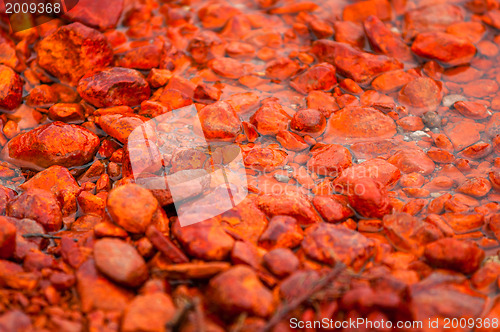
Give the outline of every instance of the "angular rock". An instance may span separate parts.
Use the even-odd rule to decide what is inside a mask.
[[[324,223],[321,223],[310,227],[306,230],[304,239],[301,246],[307,256],[313,259],[326,264],[333,265],[339,261],[358,270],[371,258],[375,251],[375,243],[361,234],[357,232],[342,226]]]
[[[299,92],[305,94],[315,90],[328,91],[332,89],[335,85],[337,83],[335,67],[328,63],[320,63],[309,68],[308,70],[294,78],[289,85]]]
[[[466,64],[470,62],[476,53],[476,47],[470,41],[459,38],[453,35],[441,32],[430,32],[418,34],[412,45],[412,51],[417,55],[426,58],[438,61],[446,65],[455,66]]]
[[[96,118],[96,123],[110,136],[123,143],[126,143],[130,135],[137,127],[142,126],[143,131],[140,133],[146,137],[154,137],[154,129],[148,119],[142,116],[130,113],[128,114],[104,114]],[[133,138],[136,138],[134,134]],[[144,141],[143,137],[142,141]]]
[[[22,100],[23,84],[21,77],[11,68],[0,64],[0,109],[13,110],[17,108],[21,104]]]
[[[452,4],[444,3],[440,3],[436,4],[432,4],[407,11],[404,16],[403,25],[403,34],[406,40],[411,40],[418,33],[434,31],[443,31],[452,24],[460,22],[464,20],[464,12],[460,7]]]
[[[55,165],[67,167],[80,166],[86,164],[93,158],[99,147],[100,140],[94,133],[80,126],[58,122],[52,123],[40,126],[30,131],[17,136],[11,140],[2,150],[1,155],[4,159],[19,166],[32,168],[38,170]]]
[[[253,148],[245,154],[244,159],[245,166],[251,168],[259,170],[268,172],[273,170],[282,166],[287,162],[288,158],[286,152],[281,150],[269,148]]]
[[[258,197],[257,204],[260,209],[270,217],[279,216],[281,215],[295,218],[300,225],[307,225],[321,222],[321,218],[312,205],[307,197],[298,193],[288,193],[284,194],[265,194]]]
[[[383,229],[388,239],[396,249],[409,252],[416,254],[421,254],[424,249],[423,246],[428,243],[435,241],[443,237],[442,232],[437,227],[432,224],[424,222],[406,213],[395,213],[390,215],[386,215],[383,219]]]
[[[65,216],[76,211],[77,208],[76,203],[76,196],[80,189],[77,182],[70,173],[67,168],[60,166],[52,166],[38,173],[26,182],[18,187],[24,190],[37,189],[43,189],[52,192],[57,199],[62,202],[62,214]]]
[[[335,66],[338,72],[343,75],[354,80],[356,82],[361,83],[370,81],[376,76],[384,72],[403,68],[403,64],[395,59],[382,55],[376,55],[360,51],[346,44],[323,39],[313,42],[312,52],[318,57],[320,61],[325,61]]]
[[[16,227],[5,218],[0,218],[0,259],[9,259],[14,254],[16,247]]]
[[[349,202],[353,209],[363,216],[369,218],[381,218],[385,215],[389,214],[392,210],[392,209],[386,188],[381,183],[369,178],[358,178],[348,185],[350,188],[347,194],[348,196]]]
[[[410,148],[397,151],[394,155],[390,157],[387,161],[397,167],[401,172],[405,173],[409,173],[416,172],[425,175],[431,174],[435,170],[435,165],[433,161],[428,157],[426,153],[419,149]]]
[[[10,201],[7,206],[6,212],[8,216],[21,219],[26,218],[36,220],[48,232],[60,231],[62,224],[62,220],[61,207],[53,194],[47,191],[39,189],[30,189]]]
[[[254,125],[259,134],[272,136],[283,130],[287,130],[289,121],[291,118],[284,110],[282,106],[278,103],[274,101],[265,102],[250,118],[250,123]]]
[[[174,316],[176,312],[176,309],[172,300],[169,295],[159,292],[141,295],[136,296],[128,305],[125,309],[121,329],[124,332],[153,331],[160,331],[164,330],[166,325]]]
[[[276,216],[271,218],[267,228],[261,235],[259,239],[259,246],[268,249],[284,247],[282,248],[293,248],[300,244],[303,238],[303,233],[302,229],[298,224],[295,218],[287,216]]]
[[[233,140],[241,131],[241,121],[231,105],[226,102],[222,101],[203,107],[198,113],[198,115],[201,123],[202,129],[206,139],[211,140]]]
[[[64,83],[76,86],[81,77],[91,70],[104,67],[111,63],[113,55],[112,49],[105,36],[96,30],[85,26],[79,23],[73,23],[59,28],[47,36],[38,43],[36,47],[37,57],[38,64],[49,73],[58,78]]]
[[[401,177],[401,172],[397,167],[383,159],[379,158],[374,158],[347,168],[333,181],[334,187],[339,186],[342,188],[350,184],[357,179],[367,177],[371,178],[381,183],[381,184],[389,189],[393,187]]]
[[[79,0],[76,6],[64,14],[64,17],[75,22],[79,22],[102,31],[116,27],[124,6],[124,0],[111,0],[104,3],[88,0]]]
[[[413,56],[410,47],[399,37],[392,33],[382,21],[376,16],[368,16],[364,21],[364,28],[371,46],[375,51],[394,58],[400,59],[405,62],[409,62],[413,61]]]
[[[116,285],[98,273],[92,259],[89,259],[80,266],[76,273],[76,277],[77,283],[76,287],[81,303],[81,310],[86,313],[96,310],[114,311],[121,312],[125,309],[127,305],[133,298],[133,293],[130,292]]]
[[[337,176],[344,170],[352,165],[352,157],[348,149],[338,144],[329,144],[311,151],[311,157],[307,163],[307,169],[319,175]]]
[[[87,72],[78,83],[78,92],[82,98],[91,104],[97,107],[108,107],[125,105],[130,106],[134,106],[139,105],[150,97],[151,91],[148,83],[140,72],[132,69],[117,67],[111,67],[113,68],[99,69]]]
[[[480,266],[485,256],[485,252],[478,247],[476,243],[466,241],[462,241],[454,238],[444,238],[426,245],[424,253],[425,257],[430,264],[437,267],[455,270],[467,274],[475,272]]]
[[[259,280],[256,273],[249,267],[238,265],[220,274],[211,280],[209,286],[209,298],[213,304],[221,310],[224,314],[231,315],[237,315],[245,312],[251,315],[255,315],[261,317],[268,317],[272,312],[275,306],[272,293]]]
[[[234,245],[234,239],[225,232],[221,225],[219,220],[215,219],[211,219],[190,225],[182,227],[177,220],[173,225],[172,232],[176,238],[189,255],[208,261],[223,260],[227,258]]]

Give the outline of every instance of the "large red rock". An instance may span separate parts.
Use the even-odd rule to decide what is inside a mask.
[[[464,11],[458,6],[447,3],[439,3],[437,4],[432,4],[407,11],[404,16],[403,25],[403,34],[406,40],[410,40],[418,33],[434,31],[443,31],[452,24],[460,22],[464,20]]]
[[[310,227],[305,232],[306,236],[302,242],[301,246],[307,256],[319,262],[332,265],[339,261],[347,265],[352,267],[356,270],[363,266],[370,257],[374,254],[375,248],[375,242],[359,233],[340,225],[336,225],[325,223],[321,223]]]
[[[340,143],[354,139],[385,138],[390,138],[396,134],[396,125],[393,119],[381,112],[371,107],[346,107],[330,117],[325,134],[323,136],[323,140],[328,143]]]
[[[336,72],[335,67],[328,63],[321,63],[311,67],[306,71],[302,73],[292,80],[290,84],[294,89],[301,93],[306,94],[311,91],[317,90],[328,91],[332,89],[337,82],[336,76]]]
[[[47,191],[39,189],[30,189],[13,199],[8,203],[6,211],[8,216],[21,219],[26,218],[36,220],[48,232],[60,231],[62,224],[62,220],[61,207],[53,194]]]
[[[67,124],[60,122],[54,122],[36,128],[30,131],[17,136],[11,140],[4,148],[1,153],[3,158],[14,164],[39,170],[55,165],[67,167],[80,166],[85,164],[92,160],[99,147],[100,141],[98,137],[90,131],[78,125]]]
[[[338,144],[331,144],[315,149],[311,152],[312,156],[307,163],[307,168],[312,172],[314,172],[320,175],[336,176],[344,170],[352,165],[352,156],[348,149]]]
[[[105,2],[94,0],[79,0],[74,8],[68,11],[64,16],[72,21],[79,22],[91,27],[101,30],[104,30],[116,27],[116,25],[120,17],[124,4],[124,0],[108,0]]]
[[[100,272],[112,280],[120,284],[131,287],[135,287],[139,286],[147,280],[148,276],[148,269],[144,260],[133,246],[119,239],[105,238],[97,241],[94,245],[94,258],[96,266]]]
[[[399,94],[399,100],[401,104],[408,107],[413,114],[419,116],[429,111],[434,111],[440,104],[443,96],[441,87],[441,83],[439,83],[430,78],[420,77],[422,78],[417,78],[411,81],[402,88]]]
[[[63,82],[75,86],[83,75],[92,70],[104,67],[111,63],[113,56],[113,51],[105,36],[99,32],[80,23],[73,23],[59,28],[47,36],[38,43],[36,47],[38,64],[49,73],[58,78]]]
[[[370,44],[375,51],[407,62],[413,61],[413,56],[410,48],[400,37],[395,35],[380,19],[373,15],[366,18],[364,22],[364,28]]]
[[[172,300],[169,295],[159,292],[149,294],[139,295],[125,308],[121,329],[124,332],[153,331],[160,331],[164,330],[166,325],[175,315],[176,309]]]
[[[470,41],[459,38],[453,35],[441,32],[419,33],[412,44],[412,51],[417,55],[426,58],[438,61],[446,65],[453,66],[466,64],[470,62],[476,53],[476,47]]]
[[[401,172],[405,173],[409,173],[416,172],[425,175],[431,174],[434,170],[435,166],[434,162],[429,158],[425,152],[419,149],[414,148],[412,149],[404,149],[397,151],[394,155],[390,157],[387,161],[400,169]]]
[[[324,61],[334,65],[339,73],[359,83],[371,81],[376,76],[384,72],[403,68],[403,64],[395,59],[382,55],[376,55],[360,51],[346,44],[323,39],[314,42],[311,51],[318,57],[320,61]]]
[[[206,139],[213,140],[233,140],[241,131],[241,121],[231,105],[226,102],[222,101],[203,107],[198,113],[202,129]]]
[[[485,256],[485,252],[475,243],[466,241],[462,241],[454,238],[444,238],[431,243],[426,246],[424,254],[428,262],[432,265],[441,268],[456,270],[465,274],[469,274],[475,272],[480,266]]]
[[[262,317],[268,317],[272,312],[275,305],[272,293],[262,284],[254,270],[248,267],[241,265],[237,265],[210,280],[209,289],[209,298],[212,303],[225,314],[238,315],[242,313],[246,313]]]
[[[21,77],[14,70],[9,67],[0,64],[0,109],[12,110],[16,108],[20,105],[22,101],[23,83]]]
[[[115,188],[109,192],[106,203],[108,212],[112,218],[114,222],[126,230],[131,233],[144,233],[151,222],[153,217],[159,206],[158,201],[149,190],[145,189],[138,185],[134,184],[126,184]]]
[[[140,105],[142,101],[146,100],[150,97],[151,91],[148,83],[140,72],[129,68],[114,67],[110,68],[93,70],[89,72],[79,81],[77,90],[82,98],[91,104],[97,107],[108,107],[125,105],[130,106]]]

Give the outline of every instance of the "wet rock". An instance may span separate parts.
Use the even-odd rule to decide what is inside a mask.
[[[403,64],[396,60],[383,55],[378,55],[362,52],[348,45],[323,39],[323,40],[314,41],[312,51],[321,61],[325,61],[335,66],[339,73],[359,83],[370,81],[376,76],[384,72],[403,68]]]
[[[305,233],[305,238],[302,242],[301,246],[308,257],[323,263],[332,265],[339,261],[357,270],[363,266],[370,257],[374,254],[375,248],[375,243],[358,232],[351,230],[343,226],[335,225],[324,223],[320,223],[307,229]]]
[[[284,216],[289,216],[295,218],[300,225],[307,225],[321,222],[321,218],[315,210],[307,197],[298,193],[289,193],[285,194],[266,194],[259,196],[257,203],[258,207],[267,215],[271,217],[283,215]]]
[[[10,200],[16,196],[16,192],[13,190],[4,186],[0,185],[0,215],[4,215],[6,210],[7,204]]]
[[[248,64],[242,63],[235,59],[224,57],[218,57],[213,59],[208,62],[208,67],[214,71],[217,74],[225,78],[232,79],[238,79],[246,74],[250,73],[254,70],[252,64]]]
[[[444,3],[437,4],[432,4],[407,11],[404,16],[403,27],[403,33],[406,40],[410,40],[418,33],[433,31],[443,31],[451,24],[460,22],[464,20],[464,12],[460,7],[452,4]]]
[[[442,98],[442,94],[440,85],[430,78],[417,78],[408,83],[407,85],[402,88],[399,94],[399,101],[404,105],[410,107],[410,111],[415,115],[419,116],[428,111],[435,111],[441,102]]]
[[[324,137],[324,141],[328,143],[342,142],[348,139],[379,138],[390,138],[396,134],[396,125],[392,119],[376,109],[369,107],[346,107],[330,117]]]
[[[342,171],[339,177],[334,180],[333,184],[335,187],[340,186],[341,189],[352,183],[359,178],[369,177],[381,183],[381,184],[389,189],[395,185],[401,176],[400,170],[395,166],[381,158],[375,158],[366,161],[360,164],[354,165]]]
[[[6,211],[8,216],[21,219],[26,218],[36,220],[48,232],[60,231],[62,224],[62,220],[61,207],[53,194],[47,191],[39,189],[30,189],[13,199],[8,203]]]
[[[212,303],[217,307],[225,314],[232,315],[237,315],[245,312],[249,314],[261,317],[268,317],[272,312],[275,306],[272,292],[262,285],[255,272],[251,268],[240,265],[232,268],[220,274],[211,280],[209,286],[209,297]]]
[[[57,103],[49,108],[49,118],[54,121],[59,121],[67,123],[82,123],[85,119],[84,111],[82,105],[75,103]]]
[[[410,47],[400,38],[392,33],[386,25],[376,16],[369,16],[364,21],[364,28],[371,46],[377,52],[408,62],[413,61],[413,56]]]
[[[311,151],[311,157],[307,163],[307,168],[312,172],[314,172],[319,175],[335,176],[339,174],[345,169],[352,165],[352,156],[348,149],[338,144],[329,144]]]
[[[76,273],[77,286],[76,287],[81,303],[81,310],[87,313],[96,310],[114,311],[121,312],[126,308],[127,304],[134,298],[132,293],[116,285],[98,273],[92,259],[89,259],[80,266]]]
[[[441,32],[430,32],[418,34],[412,45],[412,51],[417,55],[426,58],[438,61],[446,65],[453,66],[461,65],[469,63],[475,55],[476,51],[474,44],[467,40],[461,39],[453,35]]]
[[[80,189],[77,182],[70,173],[67,168],[60,166],[52,166],[38,173],[26,182],[20,185],[19,187],[24,190],[37,189],[41,189],[52,192],[57,199],[62,203],[62,212],[63,216],[69,215],[71,213],[76,212],[76,196]]]
[[[473,119],[483,119],[489,116],[486,105],[477,102],[465,101],[459,101],[453,104],[454,108],[461,114],[466,117]]]
[[[81,22],[87,26],[102,30],[110,29],[115,27],[123,9],[124,1],[122,0],[114,0],[104,3],[99,3],[89,0],[79,0],[78,5],[71,9],[70,11],[66,12],[64,16],[74,22]]]
[[[372,87],[376,90],[385,93],[392,92],[398,90],[416,78],[415,76],[403,70],[396,70],[384,73],[383,73],[375,78],[371,83]]]
[[[142,116],[131,113],[127,113],[125,114],[104,114],[96,118],[96,123],[110,136],[123,143],[127,143],[128,138],[137,127],[142,126],[140,133],[136,132],[132,138],[137,139],[139,134],[143,135],[140,140],[144,142],[146,137],[151,138],[155,137],[154,130],[150,122],[146,123],[148,119]]]
[[[274,101],[270,101],[264,103],[252,116],[250,119],[251,124],[253,124],[257,130],[261,135],[275,135],[280,131],[288,129],[288,124],[291,118],[284,110],[280,104]]]
[[[271,171],[284,165],[287,161],[287,153],[281,150],[268,148],[253,148],[245,154],[244,159],[245,166],[251,168],[264,171]]]
[[[5,218],[0,218],[0,259],[9,259],[14,254],[16,246],[16,227]]]
[[[308,70],[295,77],[289,85],[299,92],[305,94],[315,90],[328,91],[332,89],[335,85],[337,83],[335,67],[328,63],[320,63],[309,68]]]
[[[169,295],[159,292],[141,295],[136,296],[132,301],[125,309],[122,323],[121,330],[125,332],[152,331],[163,331],[166,325],[174,316],[176,312],[176,309],[172,300]]]
[[[496,135],[500,135],[500,113],[494,113],[491,117],[486,126],[486,127],[485,131],[488,136],[492,138],[498,136]]]
[[[343,20],[347,21],[362,22],[368,17],[372,15],[382,20],[389,20],[391,17],[391,7],[390,3],[386,0],[367,0],[348,5],[344,8],[343,15]]]
[[[369,178],[359,178],[350,183],[350,188],[347,193],[348,195],[349,202],[353,209],[363,216],[369,218],[381,218],[385,215],[390,213],[392,209],[386,188],[381,183]]]
[[[461,150],[468,146],[473,144],[480,140],[480,130],[484,127],[480,124],[478,124],[471,120],[465,120],[451,123],[444,127],[444,131],[447,136],[453,144],[456,150]]]
[[[107,66],[112,60],[113,54],[112,49],[105,36],[96,30],[87,27],[79,23],[73,23],[59,28],[47,36],[38,43],[36,48],[38,64],[49,73],[58,78],[63,82],[75,86],[83,75],[92,70]],[[53,50],[61,50],[56,52]]]
[[[286,277],[298,269],[300,263],[298,259],[294,253],[289,249],[281,248],[277,248],[266,253],[263,257],[263,262],[266,267],[275,275],[280,278]]]
[[[191,255],[197,258],[209,261],[220,260],[227,258],[234,245],[234,239],[226,233],[220,224],[220,221],[216,219],[212,219],[182,227],[178,220],[173,224],[172,231],[175,237],[183,247],[189,255]]]
[[[276,139],[281,145],[283,147],[288,150],[295,151],[300,151],[304,150],[310,146],[304,141],[302,137],[292,132],[284,130],[280,131],[276,134]]]
[[[302,229],[298,224],[295,218],[287,216],[274,216],[270,220],[266,230],[261,235],[259,239],[259,246],[267,249],[280,248],[280,247],[287,248],[293,248],[299,245],[303,238],[303,233]]]
[[[354,216],[354,211],[348,206],[349,202],[345,196],[341,195],[319,195],[314,197],[312,202],[314,206],[319,213],[326,222],[335,223],[341,222],[345,220],[350,217]]]
[[[457,191],[474,197],[480,197],[484,196],[491,190],[492,186],[491,182],[487,179],[482,177],[472,177],[463,182],[459,187],[458,185]]]
[[[139,286],[147,280],[148,276],[148,270],[145,262],[134,247],[118,239],[105,238],[101,240],[96,241],[94,245],[94,258],[96,266],[100,272],[112,280],[120,284],[131,287],[135,287]]]
[[[424,253],[425,257],[429,263],[437,267],[451,269],[467,274],[475,272],[480,266],[485,256],[484,251],[478,247],[474,242],[463,241],[453,238],[444,238],[427,245]]]
[[[306,109],[304,110],[300,110],[295,113],[292,119],[290,124],[290,128],[296,132],[303,135],[308,135],[312,137],[316,137],[321,135],[324,131],[326,127],[326,120],[322,112],[315,109]]]
[[[435,226],[429,223],[424,222],[406,213],[394,213],[396,214],[386,215],[383,219],[383,229],[388,239],[397,250],[406,251],[416,254],[421,254],[423,250],[423,245],[437,240],[443,237],[442,232]]]
[[[206,139],[232,140],[241,132],[241,123],[239,118],[230,104],[226,102],[222,101],[203,107],[198,113],[198,114],[204,134]]]
[[[95,134],[84,128],[79,126],[60,122],[54,122],[49,124],[43,125],[26,133],[19,135],[12,139],[4,148],[1,153],[4,158],[17,165],[32,168],[39,170],[54,165],[68,167],[84,165],[90,161],[96,153],[100,143],[99,139]]]
[[[283,57],[269,62],[266,67],[266,76],[271,79],[280,80],[286,80],[294,75],[300,70],[300,66],[294,61],[287,57]]]
[[[404,173],[409,173],[416,172],[425,175],[431,174],[434,170],[435,166],[434,162],[426,155],[426,153],[419,149],[406,149],[397,151],[394,155],[390,157],[387,161],[395,166]]]
[[[150,223],[159,205],[157,200],[149,190],[145,189],[138,185],[134,184],[126,184],[113,189],[109,193],[106,204],[108,213],[109,213],[115,223],[131,233],[144,233],[147,227]]]
[[[410,287],[412,295],[412,304],[410,308],[412,314],[415,319],[431,320],[442,319],[445,317],[479,317],[483,311],[486,301],[485,296],[475,291],[465,282],[464,278],[453,274],[449,274],[442,272],[435,272],[426,278]]]
[[[111,67],[113,68],[99,69],[89,72],[79,81],[77,90],[82,98],[91,104],[97,107],[108,107],[125,105],[130,106],[140,105],[142,101],[146,100],[150,97],[151,91],[149,85],[141,73],[132,69],[117,67]]]
[[[0,109],[14,110],[20,105],[22,101],[23,83],[21,78],[14,70],[9,67],[0,64]]]

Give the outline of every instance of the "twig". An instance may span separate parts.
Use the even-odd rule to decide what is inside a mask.
[[[292,311],[308,299],[317,292],[319,291],[329,284],[334,279],[345,269],[345,265],[341,262],[337,262],[334,268],[330,272],[313,284],[311,288],[300,296],[297,297],[293,300],[287,303],[283,303],[281,307],[271,318],[264,328],[263,327],[263,332],[267,332],[269,331]]]
[[[25,238],[34,238],[38,237],[46,239],[53,239],[58,240],[62,238],[63,237],[48,234],[38,233],[28,233],[21,235]],[[73,239],[74,242],[78,242],[78,239]]]

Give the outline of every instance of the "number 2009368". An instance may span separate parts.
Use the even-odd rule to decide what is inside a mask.
[[[62,9],[60,3],[40,3],[34,2],[10,3],[5,3],[6,14],[30,13],[35,14],[57,14],[61,13]]]

